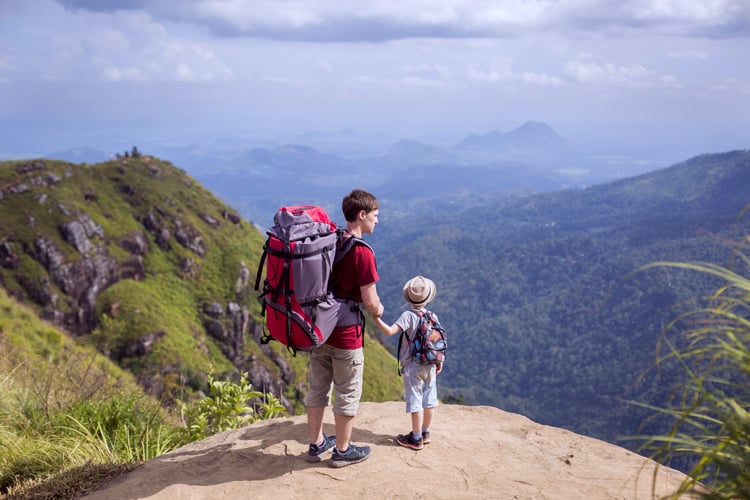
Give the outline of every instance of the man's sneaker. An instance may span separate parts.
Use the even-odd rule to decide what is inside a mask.
[[[422,434],[422,441],[425,445],[430,443],[431,442],[430,433],[429,431],[423,431]]]
[[[366,460],[370,455],[370,446],[357,446],[351,443],[350,442],[348,449],[343,453],[338,450],[338,448],[334,448],[331,460],[329,461],[329,465],[335,468],[339,468]]]
[[[310,443],[307,455],[305,455],[305,460],[312,463],[320,462],[326,454],[330,453],[336,446],[336,436],[324,436],[324,442],[320,445]]]
[[[410,431],[405,435],[401,434],[397,436],[397,440],[400,445],[406,447],[416,450],[420,450],[424,447],[422,438],[415,439],[412,433]]]

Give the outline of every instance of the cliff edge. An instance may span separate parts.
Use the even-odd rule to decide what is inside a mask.
[[[485,406],[440,405],[431,429],[432,442],[419,452],[396,444],[395,435],[408,431],[410,421],[401,402],[362,403],[353,432],[355,443],[372,445],[372,455],[367,461],[339,469],[328,467],[327,460],[313,465],[303,459],[308,443],[305,415],[263,421],[243,429],[224,432],[158,457],[138,467],[85,498],[92,500],[145,499],[323,498],[391,498],[395,497],[549,499],[651,499],[666,496],[676,491],[685,475],[615,445],[557,428],[538,424],[522,416]],[[333,418],[328,410],[323,430],[328,434],[334,434]]]

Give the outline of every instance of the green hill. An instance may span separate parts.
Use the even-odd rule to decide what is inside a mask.
[[[153,157],[136,155],[92,165],[41,160],[0,162],[0,282],[8,294],[78,342],[92,345],[130,373],[150,395],[170,401],[204,390],[207,372],[229,377],[246,371],[254,388],[275,393],[292,413],[300,408],[305,389],[306,356],[292,357],[280,344],[259,345],[263,322],[253,286],[264,235],[182,170]],[[395,375],[395,360],[375,341],[366,346],[368,361],[364,398],[376,401],[398,399],[401,384]]]

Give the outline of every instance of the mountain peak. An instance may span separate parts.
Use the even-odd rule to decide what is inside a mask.
[[[518,137],[542,139],[540,138],[563,141],[565,140],[551,127],[543,122],[528,121],[524,123],[524,124],[510,132],[508,135]]]
[[[564,148],[566,144],[566,140],[558,134],[548,125],[541,122],[528,121],[519,127],[507,133],[494,130],[484,135],[469,135],[457,146],[461,149],[483,150],[490,152],[512,154],[547,153]]]

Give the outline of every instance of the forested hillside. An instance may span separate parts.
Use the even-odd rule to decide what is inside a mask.
[[[384,209],[376,243],[383,282],[380,289],[387,306],[386,319],[394,319],[402,308],[401,285],[417,272],[435,279],[439,293],[433,304],[450,333],[448,360],[441,379],[441,391],[471,403],[489,404],[528,416],[532,419],[612,441],[637,433],[647,413],[622,401],[631,399],[664,406],[678,381],[667,364],[635,383],[655,361],[662,328],[701,295],[714,290],[706,277],[666,268],[634,273],[638,267],[657,261],[705,261],[736,267],[744,264],[731,258],[750,227],[748,217],[737,219],[750,200],[750,151],[738,151],[724,154],[700,156],[664,170],[586,189],[528,196],[455,214],[451,217],[431,218],[427,210],[411,214]]]
[[[79,342],[92,345],[133,375],[146,392],[168,403],[205,390],[208,374],[235,379],[243,371],[256,389],[276,393],[291,413],[300,408],[305,389],[306,357],[292,357],[280,344],[259,345],[263,322],[253,286],[264,235],[185,172],[169,163],[140,153],[134,148],[133,154],[93,166],[46,160],[0,162],[0,283],[8,294]],[[392,365],[390,355],[375,341],[367,345],[371,365],[365,395],[373,401],[398,398],[400,385],[395,374],[380,367]]]

